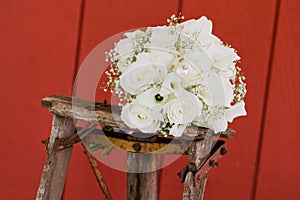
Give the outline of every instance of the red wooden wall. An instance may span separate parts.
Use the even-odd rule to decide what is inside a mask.
[[[0,0],[0,81],[1,97],[0,132],[1,136],[0,145],[0,199],[34,199],[46,154],[40,141],[49,135],[51,116],[46,109],[40,107],[40,99],[45,96],[56,94],[71,94],[74,72],[89,52],[102,41],[115,34],[132,28],[165,23],[166,18],[180,10],[186,18],[195,18],[205,15],[214,21],[214,33],[237,49],[242,58],[241,66],[247,78],[248,94],[246,99],[248,116],[237,120],[230,126],[238,131],[236,137],[228,142],[229,154],[221,161],[221,167],[211,171],[206,190],[205,199],[240,200],[263,200],[298,199],[300,180],[300,160],[297,142],[300,138],[296,128],[300,120],[300,107],[298,102],[300,87],[298,79],[300,62],[298,58],[300,41],[297,37],[300,30],[299,1],[269,0],[226,0],[205,1],[197,0],[157,0],[149,1],[133,0],[129,1],[115,0],[106,1],[92,0],[43,0]],[[64,199],[103,199],[94,177],[82,152],[81,146],[77,145],[74,149],[64,195]],[[185,166],[186,158],[182,157],[174,163],[160,171],[159,199],[181,199],[182,185],[175,174]],[[115,199],[125,199],[126,187],[126,177],[124,173],[112,169],[101,164],[101,168]]]

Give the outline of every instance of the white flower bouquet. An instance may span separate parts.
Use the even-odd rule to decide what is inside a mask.
[[[212,34],[212,22],[205,17],[195,20],[194,19],[179,23],[182,18],[173,16],[168,20],[169,25],[165,26],[149,27],[144,30],[125,33],[125,38],[118,41],[113,49],[106,53],[107,61],[111,62],[110,68],[106,73],[108,80],[105,84],[104,91],[110,90],[115,95],[119,96],[119,105],[122,106],[121,118],[127,126],[145,133],[158,133],[180,137],[187,126],[194,125],[211,129],[216,133],[225,131],[232,120],[236,117],[246,115],[245,106],[243,99],[246,93],[244,78],[240,69],[236,65],[240,59],[235,50],[229,45],[225,45],[219,38]]]

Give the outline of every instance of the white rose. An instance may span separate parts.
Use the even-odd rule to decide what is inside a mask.
[[[193,66],[198,69],[207,73],[208,73],[212,65],[212,61],[210,57],[207,53],[206,51],[202,50],[188,50],[190,51],[186,51],[183,57],[186,62],[191,66]]]
[[[212,63],[212,61],[209,55],[203,50],[193,51],[195,50],[188,50],[183,56],[184,60],[183,61],[178,63],[177,65],[176,72],[181,75],[184,79],[184,80],[190,84],[201,81],[204,77],[208,75],[211,69]]]
[[[193,32],[198,31],[204,34],[211,34],[212,32],[212,21],[207,19],[205,16],[202,16],[202,17],[196,20],[194,19],[186,21],[183,23],[182,23],[184,26],[182,32],[187,33],[195,33]]]
[[[115,58],[118,59],[117,67],[121,70],[119,71],[123,71],[125,70],[127,66],[129,61],[131,60],[135,53],[137,44],[137,41],[142,40],[140,39],[146,37],[146,33],[140,30],[137,30],[133,32],[128,32],[124,34],[127,37],[123,39],[122,39],[117,43],[116,44],[114,49],[115,53],[116,53]]]
[[[156,119],[151,116],[151,110],[148,108],[141,105],[136,102],[132,102],[122,107],[121,116],[121,118],[127,126],[131,128],[135,128],[145,133],[154,133],[159,129],[160,125],[160,120]]]
[[[152,48],[149,53],[144,53],[142,54],[142,58],[143,60],[147,60],[155,66],[156,66],[159,68],[161,67],[159,66],[163,66],[167,69],[168,69],[172,66],[175,59],[175,54],[174,54],[166,49],[158,48]],[[141,57],[140,55],[139,57]]]
[[[120,86],[127,92],[131,94],[137,94],[143,92],[151,83],[162,80],[167,72],[167,71],[166,67],[162,64],[158,63],[152,63],[148,58],[147,53],[142,53],[137,56],[137,61],[130,65],[123,73],[120,77]]]
[[[209,77],[205,77],[204,82],[205,80],[205,86],[201,90],[201,95],[204,101],[207,105],[214,106],[223,106],[230,107],[230,105],[233,100],[234,96],[233,97],[234,89],[234,85],[231,84],[229,80],[221,76],[211,76]]]
[[[212,21],[207,19],[205,15],[197,20],[189,20],[181,24],[183,25],[182,34],[183,34],[181,38],[182,40],[182,44],[185,45],[193,41],[194,45],[199,45],[207,49],[213,44],[216,43],[220,44],[221,42],[219,38],[212,34]]]
[[[115,46],[115,51],[118,55],[118,59],[124,60],[125,59],[133,55],[134,53],[134,41],[130,40],[132,39],[126,38],[125,39],[121,39]]]
[[[235,61],[239,60],[240,58],[235,51],[236,50],[230,47],[219,44],[214,44],[208,49],[208,53],[212,58],[213,62],[213,66],[220,70],[234,70],[235,68]]]
[[[126,68],[128,60],[133,56],[135,52],[134,51],[134,41],[133,41],[130,39],[126,38],[121,40],[116,44],[115,48],[116,56],[115,58],[118,60],[117,66],[120,71],[124,71]]]
[[[170,28],[171,27],[164,26],[160,26],[156,27],[150,27],[146,30],[152,33],[149,39],[150,41],[149,43],[145,44],[145,47],[150,48],[159,48],[173,50],[171,51],[175,50],[175,44],[178,38],[178,36],[175,31],[174,33],[171,33]]]
[[[164,108],[163,113],[166,114],[171,124],[186,124],[190,123],[199,115],[200,111],[202,108],[202,104],[198,98],[194,95],[192,93],[185,91],[187,92],[183,93],[181,97],[177,98],[175,98],[167,102]]]

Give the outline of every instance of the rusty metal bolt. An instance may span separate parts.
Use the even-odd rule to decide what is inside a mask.
[[[221,148],[220,153],[220,154],[224,156],[225,155],[227,154],[227,149],[225,148]]]
[[[203,178],[199,175],[197,177],[198,182],[199,181]]]
[[[214,160],[210,160],[209,165],[212,167],[216,167],[220,166],[220,163]]]
[[[139,143],[135,143],[131,146],[133,147],[135,151],[139,152],[141,149],[142,148],[140,144]]]

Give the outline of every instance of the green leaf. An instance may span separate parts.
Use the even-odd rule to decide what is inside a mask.
[[[103,126],[103,131],[112,132],[114,131],[113,127],[109,126],[105,126],[104,128]]]
[[[89,149],[90,147],[91,152],[93,152],[93,153],[99,150],[99,149],[103,149],[105,147],[103,145],[95,144],[91,143],[93,144],[89,144]]]
[[[109,155],[110,151],[111,152],[113,148],[114,147],[110,146],[108,147],[101,153],[101,157],[103,157],[107,155]]]

